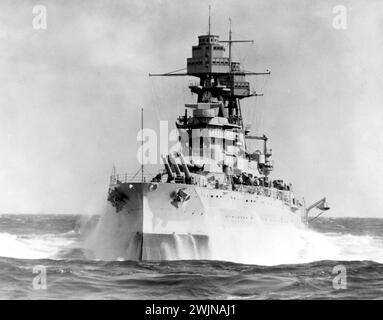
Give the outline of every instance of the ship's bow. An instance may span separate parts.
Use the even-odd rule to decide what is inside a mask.
[[[129,235],[129,240],[126,244],[127,250],[127,258],[137,260],[168,260],[191,259],[208,259],[208,238],[204,229],[205,225],[203,221],[203,205],[194,187],[171,184],[140,182],[142,183],[120,183],[110,188],[108,200],[115,208],[115,214],[120,215]]]

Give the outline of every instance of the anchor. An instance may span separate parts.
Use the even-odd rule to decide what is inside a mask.
[[[112,205],[112,206],[116,208],[116,212],[117,212],[121,211],[127,200],[129,200],[128,196],[118,191],[117,188],[112,188],[114,189],[109,189],[108,199],[107,199]]]

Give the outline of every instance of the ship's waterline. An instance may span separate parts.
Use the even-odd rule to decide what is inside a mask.
[[[103,216],[94,234],[88,241],[92,253],[91,258],[111,260],[120,258],[130,260],[221,260],[245,263],[273,264],[279,261],[289,262],[309,258],[310,254],[303,251],[307,246],[309,231],[302,220],[301,211],[292,209],[283,199],[275,199],[267,196],[236,191],[209,189],[202,187],[170,183],[122,183],[115,186],[115,189],[126,203],[117,213],[115,207],[110,206],[108,212]],[[174,201],[180,189],[187,195],[187,200],[180,203]],[[318,241],[323,245],[329,247],[329,252],[334,251],[330,244]]]
[[[221,234],[231,241],[223,241],[217,236],[217,243],[220,247],[219,254],[237,245],[237,249],[230,253],[239,255],[240,248],[246,245],[250,248],[248,258],[254,261],[251,265],[209,260],[199,261],[192,260],[152,262],[122,261],[127,259],[117,255],[118,259],[107,261],[88,259],[84,256],[83,238],[92,230],[99,230],[93,239],[101,239],[93,246],[87,247],[87,251],[93,248],[98,250],[118,247],[117,236],[123,235],[127,227],[115,212],[108,211],[101,217],[86,217],[79,215],[0,215],[0,222],[0,284],[0,299],[40,299],[44,297],[51,299],[150,299],[154,297],[165,299],[300,299],[319,298],[328,297],[332,299],[368,298],[379,299],[382,295],[382,279],[376,276],[383,272],[382,264],[383,260],[383,219],[319,219],[311,225],[319,232],[302,228],[299,233],[300,244],[296,235],[283,245],[272,247],[263,242],[263,251],[258,250],[261,244],[243,234]],[[36,265],[46,266],[48,290],[33,290],[31,282],[36,275],[32,273]],[[332,280],[336,275],[333,268],[341,264],[347,268],[347,290],[334,290]],[[181,240],[177,244],[183,253],[187,245]],[[334,255],[328,243],[337,247],[338,254]],[[310,264],[298,264],[303,261],[302,257],[311,262]],[[103,234],[107,229],[112,232]],[[286,260],[291,263],[282,265]],[[169,246],[163,246],[167,252]],[[278,250],[278,255],[271,257]],[[279,266],[263,266],[266,264]]]
[[[155,261],[162,260],[216,260],[265,265],[271,265],[287,263],[308,262],[323,259],[336,259],[339,255],[339,247],[324,236],[307,228],[292,224],[280,225],[272,225],[259,220],[257,224],[247,227],[240,225],[234,228],[221,226],[217,227],[216,220],[204,220],[208,231],[205,235],[186,233],[182,234],[176,233],[141,233],[132,229],[132,218],[127,211],[116,212],[111,206],[108,211],[102,216],[94,232],[86,241],[86,250],[89,258],[103,260],[151,260]]]

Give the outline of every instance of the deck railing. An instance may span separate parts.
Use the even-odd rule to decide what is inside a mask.
[[[279,189],[261,186],[252,186],[241,184],[234,184],[234,190],[236,191],[249,193],[281,200],[283,202],[287,205],[293,205],[293,195],[291,191],[287,190],[279,190]],[[122,183],[152,182],[155,175],[145,173],[143,176],[140,172],[135,174],[126,173],[124,174],[115,174],[110,176],[110,186]],[[180,184],[184,184],[186,180],[182,177],[175,177],[174,183]],[[230,190],[229,185],[223,186],[218,189],[226,190]],[[216,186],[209,184],[206,186],[216,190]],[[198,185],[198,183],[193,183],[193,185]]]
[[[292,205],[293,194],[291,191],[287,190],[281,190],[274,188],[259,186],[237,185],[235,185],[235,189],[240,192],[246,192],[251,194],[255,194],[281,200],[282,201],[286,204],[288,205]]]
[[[153,177],[153,175],[144,173],[146,174],[142,175],[141,173],[134,174],[126,173],[124,174],[115,174],[110,176],[110,185],[114,185],[122,183],[130,183],[130,182],[134,183],[141,182],[148,182],[152,181]]]

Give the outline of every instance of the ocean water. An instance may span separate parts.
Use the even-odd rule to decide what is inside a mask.
[[[379,299],[383,298],[383,219],[335,218],[322,218],[313,223],[310,230],[292,232],[283,236],[283,241],[272,240],[279,235],[272,234],[269,244],[256,243],[257,237],[243,242],[243,236],[231,237],[229,242],[246,247],[246,254],[240,250],[232,250],[227,242],[221,242],[223,255],[211,255],[212,260],[177,260],[185,257],[173,255],[174,261],[158,262],[143,262],[127,261],[125,256],[118,255],[103,256],[98,249],[109,252],[120,245],[115,238],[102,236],[100,232],[107,232],[101,226],[107,224],[110,235],[118,236],[115,229],[119,221],[112,221],[106,217],[73,215],[2,215],[0,217],[0,299]],[[336,279],[340,268],[346,272],[341,287]],[[46,289],[40,279],[44,274],[43,269],[46,273]]]

